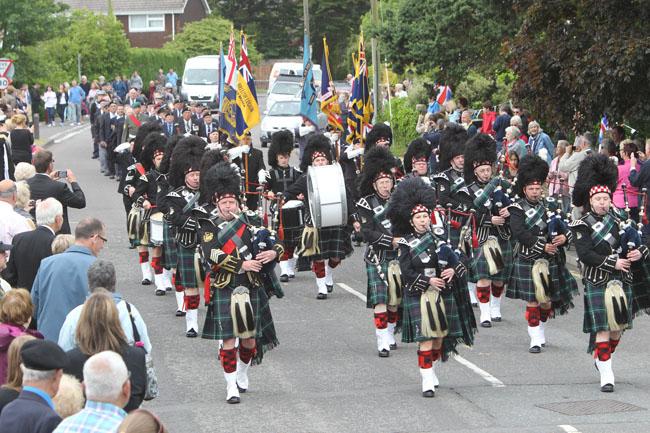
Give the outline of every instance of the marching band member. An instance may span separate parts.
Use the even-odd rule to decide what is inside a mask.
[[[197,281],[197,274],[195,265],[198,242],[198,219],[205,216],[205,211],[200,205],[200,166],[205,144],[201,138],[193,136],[188,136],[181,139],[174,149],[171,159],[169,178],[169,184],[172,189],[166,196],[166,200],[169,210],[165,217],[175,234],[177,245],[177,262],[175,284],[183,288],[185,293],[177,292],[177,315],[182,315],[183,307],[186,313],[186,336],[190,338],[198,337],[198,309],[200,302],[200,297],[198,288],[201,281]]]
[[[499,176],[493,176],[492,172],[496,157],[496,144],[490,136],[478,133],[467,142],[464,157],[464,178],[467,185],[465,195],[468,207],[475,211],[477,243],[472,239],[473,258],[470,273],[470,280],[476,283],[477,297],[479,302],[481,327],[492,327],[492,321],[501,321],[500,305],[505,283],[509,282],[512,266],[512,248],[509,240],[510,235],[506,220],[509,215],[507,207],[497,209],[495,196],[497,190],[503,195],[503,188],[507,188],[511,185]]]
[[[590,334],[589,352],[594,352],[595,364],[600,374],[601,392],[614,392],[615,381],[612,365],[612,356],[619,344],[623,331],[632,327],[632,275],[630,271],[632,263],[639,261],[648,261],[649,251],[647,245],[641,245],[627,251],[627,244],[623,243],[619,231],[621,220],[621,214],[612,204],[612,195],[617,185],[618,171],[615,163],[603,155],[594,155],[587,158],[580,164],[572,198],[574,206],[582,206],[585,212],[581,219],[572,221],[570,225],[575,238],[577,256],[583,267],[582,273],[584,286],[584,313],[583,332]],[[618,253],[624,247],[626,252]]]
[[[228,153],[231,162],[237,164],[241,173],[243,173],[246,196],[246,205],[249,210],[257,210],[259,202],[259,189],[266,178],[266,171],[262,151],[252,147],[252,137],[249,130],[240,140],[238,145],[233,142],[229,137],[227,143],[229,147]]]
[[[312,270],[315,274],[318,290],[317,299],[322,300],[327,299],[327,295],[333,291],[333,269],[339,265],[341,261],[352,253],[352,247],[350,239],[350,231],[347,225],[336,226],[317,229],[310,221],[303,231],[302,237],[299,243],[299,255],[310,258],[312,262]],[[309,166],[315,167],[328,165],[333,162],[330,140],[322,134],[312,134],[304,150],[300,168],[303,174],[286,192],[286,200],[292,200],[299,199],[305,201],[305,210],[309,209],[307,181],[307,171]],[[347,211],[352,213],[355,205],[351,200],[351,196],[346,185]]]
[[[364,144],[365,152],[370,151],[375,146],[384,147],[390,149],[392,142],[392,130],[390,126],[384,122],[380,122],[373,125],[372,129],[367,133]],[[395,165],[394,174],[396,179],[399,179],[404,176],[405,172],[403,163],[399,158],[392,156],[394,160],[394,167]]]
[[[549,318],[557,314],[562,314],[573,307],[572,298],[578,291],[577,283],[566,267],[565,248],[572,239],[572,234],[556,212],[555,202],[542,198],[543,184],[547,177],[549,168],[547,162],[536,155],[526,155],[521,160],[519,173],[514,189],[520,199],[509,207],[510,217],[510,225],[514,239],[518,242],[513,269],[506,293],[507,297],[527,301],[525,317],[528,323],[528,333],[530,337],[529,353],[540,353],[546,341],[544,325]]]
[[[374,318],[378,353],[380,357],[388,357],[391,349],[396,349],[395,333],[398,316],[398,308],[401,303],[401,283],[397,258],[397,237],[393,237],[390,222],[386,215],[386,207],[395,183],[393,159],[387,148],[377,146],[367,152],[364,158],[364,167],[361,173],[358,186],[360,198],[357,202],[357,212],[360,220],[362,236],[368,243],[364,256],[367,278],[367,307],[374,309]]]
[[[432,181],[429,172],[429,165],[428,163],[431,156],[432,148],[430,142],[423,138],[417,138],[410,143],[404,155],[404,162],[405,176],[413,177],[414,176],[421,177],[427,185],[432,185]]]
[[[278,345],[268,300],[265,273],[273,273],[273,265],[283,254],[283,247],[275,241],[275,233],[261,226],[261,221],[255,212],[249,211],[242,212],[240,180],[236,170],[228,163],[222,161],[208,170],[203,181],[202,195],[209,201],[205,211],[211,216],[201,224],[203,254],[210,266],[210,278],[211,284],[206,319],[201,338],[223,340],[223,346],[220,350],[220,358],[227,386],[227,404],[240,403],[240,392],[246,392],[249,386],[248,370],[253,362],[260,363],[264,352]],[[239,338],[239,347],[235,348],[236,338]]]
[[[393,236],[404,236],[399,241],[399,260],[403,284],[405,288],[403,301],[402,342],[417,342],[419,346],[418,355],[418,362],[422,379],[422,397],[433,397],[439,382],[435,374],[434,364],[439,359],[446,360],[459,342],[472,345],[474,329],[472,318],[462,313],[464,311],[472,312],[466,288],[459,285],[459,279],[465,272],[465,268],[448,244],[444,243],[440,238],[444,233],[435,233],[431,231],[431,213],[435,206],[435,192],[419,177],[405,179],[398,184],[390,199],[388,207],[388,216],[392,225]],[[466,302],[463,307],[459,302]]]
[[[162,245],[154,245],[151,239],[151,226],[150,220],[153,215],[161,211],[157,208],[157,197],[159,188],[158,182],[164,176],[158,171],[165,151],[166,141],[165,136],[158,132],[152,132],[146,136],[143,143],[143,148],[140,157],[141,164],[145,171],[145,175],[140,175],[132,197],[136,206],[141,207],[145,212],[146,217],[143,218],[143,222],[149,227],[146,231],[148,235],[148,241],[149,245],[152,249],[152,255],[151,266],[154,271],[155,293],[158,296],[164,296],[168,287],[171,289],[172,281],[164,279],[162,259]]]
[[[298,168],[289,165],[289,161],[291,153],[294,147],[294,136],[289,130],[281,130],[273,134],[271,144],[268,151],[268,163],[271,168],[268,172],[266,181],[266,185],[269,190],[268,194],[272,200],[279,193],[284,193],[302,174]],[[287,282],[295,277],[295,270],[296,260],[294,257],[294,250],[297,242],[301,234],[299,230],[283,229],[284,239],[282,239],[284,248],[284,252],[281,258],[280,265],[280,282]],[[282,203],[278,203],[275,212],[282,212],[281,207]],[[280,214],[275,217],[280,219]]]

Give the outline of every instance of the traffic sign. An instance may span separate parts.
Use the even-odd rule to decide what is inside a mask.
[[[14,71],[13,60],[9,59],[0,59],[0,77],[7,77],[12,78],[14,74]]]
[[[0,90],[2,90],[6,89],[9,85],[9,79],[5,77],[0,77]]]

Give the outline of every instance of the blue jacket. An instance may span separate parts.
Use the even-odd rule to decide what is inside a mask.
[[[540,151],[545,147],[547,151],[546,162],[550,165],[553,158],[554,150],[554,146],[549,136],[545,133],[540,131],[536,136],[530,136],[528,143],[531,149],[533,154],[540,156]]]
[[[37,327],[48,341],[58,342],[60,330],[68,313],[78,306],[84,303],[89,293],[87,275],[88,268],[96,259],[89,249],[83,246],[73,245],[64,252],[42,260],[32,288],[31,294],[34,308]]]
[[[61,421],[59,416],[42,397],[35,393],[23,390],[17,399],[5,406],[0,415],[0,433],[52,433]]]
[[[78,86],[72,87],[69,90],[69,97],[68,101],[69,103],[80,104],[85,99],[86,95],[84,91],[81,87],[77,85]]]

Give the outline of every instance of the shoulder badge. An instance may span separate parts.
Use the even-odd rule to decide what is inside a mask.
[[[212,241],[214,236],[213,233],[208,231],[203,234],[203,241],[204,243],[208,243]]]

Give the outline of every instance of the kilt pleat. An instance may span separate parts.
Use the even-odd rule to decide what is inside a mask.
[[[368,282],[367,283],[367,308],[373,308],[379,304],[386,304],[388,301],[388,284],[380,276],[376,265],[365,263]],[[384,260],[379,265],[384,275],[387,275],[388,262]]]
[[[353,249],[350,237],[351,232],[349,230],[347,226],[333,226],[335,227],[330,227],[318,229],[319,243],[320,253],[309,257],[310,260],[323,260],[331,258],[344,259],[352,254]]]
[[[167,221],[163,221],[163,267],[167,269],[171,269],[176,267],[178,262],[177,245],[176,241],[171,231]]]
[[[469,281],[476,282],[483,279],[499,282],[507,283],[510,279],[512,273],[513,263],[513,248],[510,240],[505,240],[497,235],[497,238],[500,246],[505,267],[499,272],[494,275],[489,275],[489,268],[487,260],[483,252],[482,245],[478,249],[474,249],[474,257],[471,261],[469,275],[470,273]]]
[[[197,288],[199,286],[196,280],[196,274],[194,266],[194,262],[195,248],[188,249],[178,245],[177,252],[176,279],[176,283],[181,285],[186,288]]]
[[[607,317],[607,313],[605,305],[605,292],[607,283],[603,283],[596,285],[588,281],[584,281],[584,308],[583,333],[596,333],[600,331],[609,331],[609,326]],[[625,282],[621,274],[617,272],[611,276],[610,280],[617,279],[623,282],[623,288],[629,305],[631,305],[632,293],[631,283]],[[633,319],[632,308],[629,308],[628,324],[631,329]]]
[[[233,322],[231,314],[231,297],[236,285],[231,284],[221,289],[215,289],[208,307],[201,338],[214,340],[235,338]],[[264,289],[248,287],[256,325],[256,339],[257,353],[252,365],[260,364],[263,358],[264,353],[270,350],[279,344],[275,330],[268,297]]]

